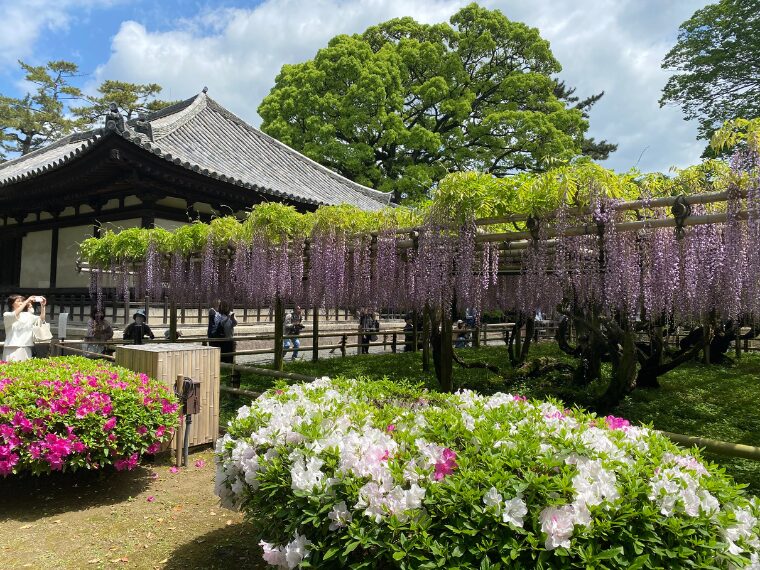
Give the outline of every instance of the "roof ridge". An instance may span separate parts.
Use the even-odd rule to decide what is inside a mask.
[[[386,204],[390,203],[391,194],[370,188],[355,182],[308,157],[275,138],[265,133],[259,129],[251,125],[206,95],[207,102],[206,106],[218,112],[230,120],[245,128],[257,136],[273,143],[293,156],[328,175],[332,178],[344,183],[368,197],[377,200]]]
[[[155,115],[146,117],[146,118],[152,125],[154,141],[157,141],[169,135],[192,119],[206,107],[207,97],[205,93],[200,93],[195,96],[170,107],[157,111]],[[163,119],[167,120],[165,124],[156,124],[154,123]]]

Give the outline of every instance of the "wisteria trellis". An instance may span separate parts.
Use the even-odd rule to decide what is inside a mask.
[[[731,164],[736,172],[753,173],[742,190],[734,183],[724,195],[725,215],[721,221],[686,227],[681,233],[657,223],[670,214],[665,208],[644,208],[636,214],[640,222],[635,229],[620,225],[631,221],[631,212],[599,194],[587,211],[580,213],[566,205],[536,222],[531,237],[525,240],[485,236],[474,219],[453,228],[449,220],[431,217],[411,233],[388,229],[354,236],[335,228],[317,228],[307,238],[282,235],[275,239],[257,231],[250,240],[218,245],[209,237],[201,252],[161,254],[152,242],[137,270],[121,261],[93,268],[91,294],[102,300],[101,287],[111,285],[128,295],[131,284],[136,294],[158,298],[164,289],[181,301],[210,301],[222,297],[251,306],[270,306],[278,296],[286,304],[327,307],[372,307],[398,311],[420,309],[426,305],[436,308],[456,307],[480,310],[500,309],[532,315],[538,311],[551,316],[561,301],[635,319],[664,315],[683,321],[701,321],[708,313],[726,318],[760,314],[760,181],[757,175],[757,154],[737,154]],[[697,202],[691,205],[691,217],[708,214],[708,207]],[[596,230],[576,233],[568,230],[583,224]]]

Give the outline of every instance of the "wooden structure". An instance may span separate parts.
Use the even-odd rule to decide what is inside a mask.
[[[190,447],[215,442],[219,431],[219,416],[220,350],[214,347],[206,347],[199,344],[181,344],[160,343],[139,345],[118,345],[116,352],[116,364],[137,372],[142,372],[173,389],[179,374],[201,381],[201,406],[200,413],[194,417],[190,429]]]
[[[0,266],[0,294],[24,289],[48,295],[87,294],[88,276],[77,273],[75,263],[79,242],[108,228],[163,227],[170,230],[197,218],[206,221],[217,215],[243,215],[246,209],[259,202],[274,201],[290,204],[304,212],[325,204],[350,204],[373,211],[387,205],[391,195],[363,187],[327,169],[253,127],[211,99],[204,90],[196,96],[139,119],[126,122],[116,111],[106,116],[103,128],[70,135],[34,152],[0,164],[0,247],[3,262]]]

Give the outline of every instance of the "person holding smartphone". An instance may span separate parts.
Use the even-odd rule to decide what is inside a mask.
[[[25,298],[17,293],[7,297],[7,305],[8,311],[4,312],[3,317],[6,337],[2,360],[7,361],[22,361],[32,358],[32,349],[34,345],[33,327],[45,320],[46,298],[36,295]],[[41,307],[40,316],[35,315],[33,304],[38,302]]]

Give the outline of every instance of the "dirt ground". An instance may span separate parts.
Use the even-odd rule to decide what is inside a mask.
[[[206,450],[191,454],[188,467],[172,474],[169,457],[161,457],[130,472],[58,474],[42,477],[19,477],[0,479],[0,565],[3,570],[12,568],[55,569],[137,568],[144,569],[189,569],[264,568],[260,549],[241,515],[221,508],[213,491],[214,466],[212,451]]]

